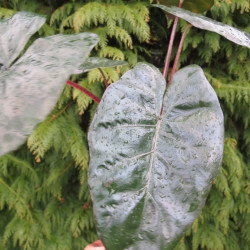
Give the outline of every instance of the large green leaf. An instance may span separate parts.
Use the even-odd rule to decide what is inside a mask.
[[[74,35],[57,35],[49,37],[37,39],[28,49],[22,57],[13,65],[8,69],[4,70],[0,70],[0,103],[1,107],[0,126],[0,156],[11,150],[15,149],[24,142],[27,137],[32,131],[38,122],[43,121],[55,104],[59,96],[66,81],[70,76],[82,63],[87,57],[92,48],[98,43],[98,35],[90,33],[82,33]]]
[[[96,68],[107,68],[111,67],[122,66],[127,65],[127,62],[118,60],[113,60],[105,58],[95,57],[90,57],[85,60],[85,62],[78,68],[80,69],[75,72],[80,73],[81,73],[89,71]]]
[[[198,28],[210,31],[215,32],[223,36],[229,40],[237,44],[250,48],[250,35],[247,33],[243,31],[237,29],[233,27],[213,20],[204,16],[176,7],[169,7],[162,5],[157,4],[153,4],[154,7],[157,7],[162,9],[165,11],[185,20],[194,26]]]
[[[182,7],[183,8],[192,11],[192,12],[201,13],[208,10],[213,6],[214,2],[214,0],[184,0]],[[181,0],[159,0],[160,4],[162,4],[168,6],[178,6],[180,1]]]
[[[201,211],[211,186],[218,172],[222,160],[224,131],[223,126],[223,115],[216,94],[205,77],[201,68],[195,65],[189,66],[177,72],[174,77],[165,97],[162,116],[161,110],[165,88],[165,81],[162,75],[155,67],[140,63],[133,69],[129,71],[117,82],[111,85],[105,92],[101,102],[98,107],[89,132],[90,157],[89,182],[99,234],[107,250],[128,249],[132,250],[157,249],[172,250],[183,234]]]
[[[44,23],[46,19],[43,17],[27,12],[18,12],[10,18],[5,20],[0,20],[0,64],[7,68],[18,56],[23,49],[29,39]]]

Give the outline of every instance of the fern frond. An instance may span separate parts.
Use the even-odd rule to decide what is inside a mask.
[[[228,198],[226,199],[231,199],[231,192],[229,186],[228,179],[227,181],[227,176],[228,174],[224,168],[221,168],[221,169],[216,179],[215,184],[216,188],[221,192]]]
[[[77,8],[79,4],[78,5],[74,3],[66,3],[57,9],[53,12],[50,18],[50,24],[52,27],[55,23],[58,27],[65,19],[65,17],[67,17],[71,15]]]
[[[111,32],[109,28],[107,35],[108,34],[111,38],[114,37],[119,41],[125,45],[125,47],[130,47],[128,48],[132,49],[132,39],[131,37],[126,30],[120,27],[116,26],[114,26],[114,28]]]
[[[205,42],[211,49],[212,47],[213,52],[215,53],[219,50],[220,46],[220,35],[216,34],[218,33],[212,32],[206,32],[205,37]]]
[[[225,243],[225,237],[221,231],[217,229],[215,229],[212,225],[208,224],[203,224],[198,232],[193,235],[192,244],[192,249],[195,250],[199,248],[199,246],[204,249],[211,250],[222,250]]]
[[[33,180],[36,185],[40,184],[39,183],[39,179],[38,176],[36,172],[28,161],[21,159],[15,156],[11,153],[0,157],[0,169],[2,174],[7,177],[7,174],[8,176],[10,169],[8,168],[14,168],[21,174],[28,177]]]
[[[101,57],[108,57],[113,59],[114,60],[124,60],[124,56],[123,52],[119,49],[115,47],[107,46],[103,48],[99,51],[98,55]]]
[[[98,2],[93,2],[85,5],[77,10],[74,15],[73,22],[74,29],[78,32],[84,27],[90,27],[92,23],[96,26],[99,24],[103,24],[105,20],[105,16],[107,15],[105,6],[102,4]]]
[[[0,19],[5,19],[10,17],[16,13],[16,11],[11,9],[1,8],[0,6]]]

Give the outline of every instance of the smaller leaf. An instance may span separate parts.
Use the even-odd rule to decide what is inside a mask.
[[[203,13],[203,12],[208,10],[213,6],[214,2],[214,0],[185,0],[183,3],[182,8],[189,10],[196,13]],[[168,6],[178,6],[180,1],[178,0],[159,0],[160,4],[162,4]]]
[[[198,14],[176,7],[167,7],[163,5],[155,4],[152,6],[160,8],[169,13],[185,20],[194,26],[198,28],[210,31],[215,32],[223,36],[229,40],[237,44],[250,48],[250,35],[247,33],[243,31],[237,29],[233,27],[213,20],[202,15]]]
[[[22,57],[7,70],[0,71],[0,104],[1,108],[0,125],[0,156],[10,151],[15,149],[23,143],[38,123],[44,120],[55,104],[61,92],[64,85],[76,68],[78,68],[87,57],[89,53],[99,40],[98,35],[86,32],[72,35],[65,35],[61,34],[37,39],[27,50]]]
[[[83,73],[91,70],[97,68],[107,68],[111,67],[122,66],[127,65],[127,62],[118,60],[111,60],[106,58],[94,57],[89,57],[91,58],[87,58],[86,60],[79,68],[76,72],[77,73]]]
[[[4,65],[6,68],[9,67],[12,62],[16,59],[23,49],[30,37],[43,25],[46,20],[44,17],[30,13],[26,12],[18,12],[10,18],[5,20],[0,20],[0,34],[1,38],[0,49],[0,64]]]

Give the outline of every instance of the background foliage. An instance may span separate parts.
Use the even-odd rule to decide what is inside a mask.
[[[87,96],[69,86],[65,86],[64,90],[55,108],[43,123],[41,123],[29,138],[27,143],[18,150],[0,158],[0,249],[66,249],[83,249],[89,243],[97,239],[87,183],[88,149],[86,134],[94,113],[96,106]],[[225,117],[226,132],[224,158],[221,170],[214,184],[203,211],[181,241],[176,250],[195,250],[199,249],[216,250],[250,250],[249,220],[249,161],[250,147],[249,110],[250,84],[249,86],[250,71],[249,50],[244,47],[238,46],[213,33],[192,28],[186,38],[179,66],[195,63],[204,68],[208,79],[217,92]],[[5,18],[20,10],[25,10],[47,15],[47,22],[32,38],[29,43],[39,36],[46,36],[58,33],[72,33],[82,31],[96,32],[102,39],[91,55],[129,61],[129,66],[103,69],[109,83],[115,82],[126,70],[135,65],[137,61],[148,61],[162,69],[172,24],[172,19],[167,19],[161,10],[147,7],[150,1],[109,0],[105,1],[13,0],[0,0],[0,17]],[[250,32],[249,0],[216,0],[214,7],[205,15]],[[100,98],[104,90],[104,85],[99,71],[93,70],[85,74],[71,77],[75,81],[87,88]],[[180,21],[178,26],[179,32],[176,38],[176,51],[179,38],[186,25],[185,21]]]

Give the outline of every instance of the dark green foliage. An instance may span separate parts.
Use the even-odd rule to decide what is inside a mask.
[[[82,129],[81,124],[82,122],[78,112],[76,104],[70,103],[65,107],[63,115],[58,113],[56,117],[50,117],[38,127],[33,137],[35,137],[36,133],[41,133],[41,144],[38,153],[35,142],[31,148],[37,153],[36,160],[25,148],[21,149],[13,154],[9,154],[1,157],[0,166],[0,179],[1,215],[8,215],[8,219],[0,223],[4,223],[1,228],[5,228],[4,232],[1,236],[1,240],[2,246],[6,245],[8,249],[14,249],[13,245],[21,245],[23,249],[81,249],[89,242],[96,240],[96,235],[94,227],[94,220],[91,208],[89,195],[87,190],[87,166],[88,158],[86,134]],[[51,144],[54,147],[46,153],[46,157],[42,160],[41,158]],[[55,135],[60,131],[60,136]]]
[[[36,131],[29,139],[29,150],[25,145],[17,151],[0,159],[0,250],[27,249],[50,249],[81,250],[88,243],[97,239],[92,212],[92,206],[89,195],[87,183],[88,151],[86,136],[87,129],[92,119],[97,105],[79,91],[66,85],[57,105],[45,121],[37,127]],[[250,132],[249,127],[249,103],[250,91],[249,83],[250,73],[249,50],[244,47],[238,46],[211,32],[207,32],[191,28],[185,42],[180,65],[195,63],[205,68],[206,75],[218,94],[225,118],[226,136],[223,166],[208,198],[207,203],[200,215],[176,249],[181,250],[249,250],[250,241],[249,226],[249,173]],[[165,15],[159,10],[150,9],[150,23],[148,23],[149,12],[145,5],[150,1],[132,1],[112,0],[108,1],[10,0],[0,0],[0,17],[8,17],[18,10],[27,10],[47,15],[47,22],[31,40],[40,36],[46,36],[61,32],[73,34],[76,30],[73,24],[79,24],[80,31],[96,31],[102,38],[102,42],[93,52],[92,56],[101,56],[128,61],[130,67],[143,60],[151,61],[157,66],[162,67],[168,43],[172,21],[165,21]],[[250,33],[249,0],[216,0],[213,8],[206,15]],[[99,71],[94,70],[79,77],[72,76],[72,80],[89,89],[100,98],[105,87]],[[129,67],[125,67],[102,69],[110,83],[118,79],[121,73],[125,72]],[[105,14],[100,13],[100,9],[91,8],[90,4],[103,6],[104,3],[117,9],[122,8],[124,16],[116,16],[114,24],[112,15],[107,8],[102,8]],[[75,18],[82,11],[87,11],[91,22]],[[180,20],[179,31],[184,30],[186,23]],[[89,6],[86,10],[82,8],[85,4]],[[147,57],[150,50],[153,56]],[[139,42],[149,40],[148,44]],[[115,26],[108,27],[108,22]],[[176,47],[179,38],[177,34]]]
[[[250,59],[250,50],[246,48],[234,44],[214,33],[199,30],[191,28],[184,42],[184,50],[181,55],[181,67],[191,63],[196,63],[205,68],[205,73],[209,81],[215,89],[220,100],[225,117],[225,131],[226,135],[223,164],[220,172],[215,182],[206,204],[200,215],[175,250],[194,250],[199,249],[214,250],[249,249],[250,242],[249,229],[249,207],[250,205],[248,184],[249,180],[249,154],[250,150],[249,127],[250,76],[249,71]],[[215,1],[215,4],[206,16],[228,24],[245,31],[249,33],[249,1],[235,1]],[[166,39],[162,34],[153,32],[158,44],[167,44],[162,51],[166,51],[170,32],[165,32]],[[161,14],[156,11],[152,11],[151,23],[160,30],[162,26],[171,25],[172,21],[158,23],[154,22],[154,16]],[[179,20],[179,31],[183,31],[186,26],[186,21]],[[160,67],[163,67],[163,57],[157,57],[157,62]],[[176,36],[176,45],[180,37]],[[157,52],[160,56],[164,52]]]
[[[219,171],[223,155],[224,133],[223,115],[215,92],[210,85],[200,67],[196,65],[187,66],[176,73],[165,96],[165,80],[158,68],[139,62],[134,68],[123,75],[121,79],[107,89],[98,108],[88,134],[90,158],[89,169],[89,182],[98,231],[105,246],[110,250],[123,249],[132,249],[172,250],[178,243],[182,236],[199,214],[205,202],[206,198]]]

